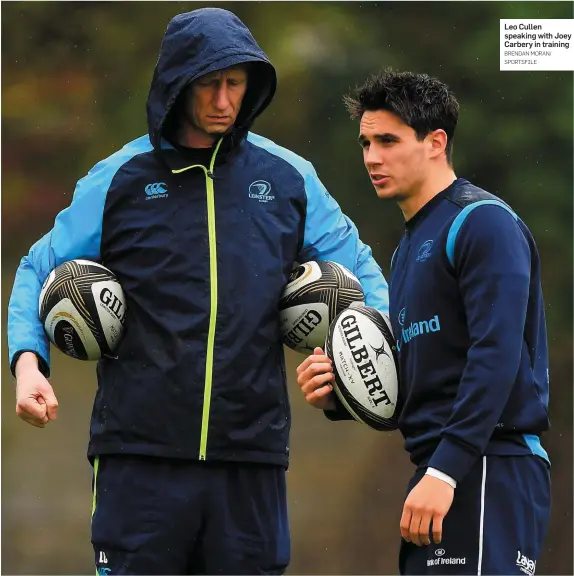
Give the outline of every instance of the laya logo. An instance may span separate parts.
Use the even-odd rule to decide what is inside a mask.
[[[428,334],[440,331],[441,330],[439,317],[437,314],[432,319],[426,320],[411,322],[409,326],[405,327],[406,313],[406,308],[404,308],[399,312],[398,321],[401,327],[399,336],[396,341],[397,350],[400,351],[404,345],[410,342],[414,338],[424,334]]]
[[[417,262],[424,262],[432,255],[431,251],[433,244],[433,240],[428,240],[423,243],[419,249],[416,259]]]
[[[145,200],[149,200],[168,197],[167,188],[167,184],[163,182],[156,183],[151,183],[145,186],[145,192],[147,196]]]
[[[535,571],[536,567],[536,562],[530,559],[524,555],[518,549],[517,561],[516,559],[516,564],[522,572],[530,576],[534,576]]]
[[[252,183],[249,187],[249,198],[257,200],[262,203],[266,203],[274,200],[276,198],[270,194],[271,190],[271,186],[270,183],[264,180],[257,180]]]

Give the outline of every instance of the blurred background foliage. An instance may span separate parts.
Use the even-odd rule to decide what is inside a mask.
[[[507,200],[532,229],[541,255],[551,358],[551,430],[543,439],[553,461],[553,508],[551,528],[537,570],[540,574],[572,574],[572,328],[573,76],[571,72],[499,72],[499,18],[572,18],[571,2],[351,2],[245,2],[216,4],[239,14],[278,69],[279,86],[276,98],[254,129],[312,161],[325,184],[357,226],[387,275],[390,258],[404,227],[398,207],[378,201],[366,174],[357,142],[358,125],[347,117],[340,97],[384,65],[430,73],[448,83],[460,99],[461,111],[454,147],[455,172]],[[209,4],[181,2],[3,2],[2,13],[2,325],[5,329],[7,303],[19,258],[51,227],[55,215],[70,202],[75,183],[98,161],[146,131],[145,101],[161,38],[171,16]],[[302,401],[293,373],[301,357],[288,351],[293,409],[292,458],[288,479],[293,548],[290,573],[396,573],[400,515],[406,482],[412,471],[399,434],[378,434],[354,423],[330,423]],[[59,421],[42,431],[23,424],[15,417],[13,383],[6,361],[5,337],[2,343],[2,570],[9,574],[93,574],[89,534],[91,469],[85,457],[89,418],[95,386],[94,366],[53,353],[53,382],[61,404]]]

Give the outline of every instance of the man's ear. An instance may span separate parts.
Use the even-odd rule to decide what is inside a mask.
[[[448,138],[446,132],[442,129],[438,129],[429,133],[427,136],[428,141],[430,145],[430,158],[438,158],[442,153],[446,154],[446,149]]]

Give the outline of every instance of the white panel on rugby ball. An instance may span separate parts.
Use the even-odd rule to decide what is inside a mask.
[[[114,351],[123,334],[123,322],[126,311],[125,299],[123,291],[120,285],[117,281],[108,281],[95,282],[91,285],[91,289],[106,342],[111,351]]]
[[[280,316],[280,328],[283,338],[283,342],[291,348],[300,351],[307,351],[312,354],[314,347],[323,347],[329,326],[329,306],[325,303],[318,302],[306,304],[295,305],[281,311]]]
[[[399,388],[397,363],[394,339],[382,314],[373,308],[354,304],[339,314],[330,327],[326,343],[326,350],[333,363],[335,378],[334,388],[339,398],[354,418],[376,429],[396,429],[396,410]]]

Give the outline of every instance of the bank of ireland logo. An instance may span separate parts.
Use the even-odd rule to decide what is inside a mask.
[[[405,321],[406,315],[406,308],[403,308],[399,313],[398,317],[398,321],[401,326],[403,326]]]
[[[439,548],[434,551],[435,558],[427,558],[427,567],[436,566],[459,565],[466,565],[466,557],[452,557],[446,556],[446,552],[444,548]],[[458,571],[455,573],[463,573],[462,571]],[[439,573],[443,573],[442,571]]]
[[[433,240],[428,240],[423,243],[419,249],[416,259],[417,262],[423,262],[427,260],[431,255],[431,251],[433,244]]]
[[[149,200],[168,197],[167,190],[167,184],[163,182],[158,182],[156,183],[151,183],[145,186],[146,200]]]
[[[271,186],[270,183],[264,180],[258,180],[251,183],[248,190],[249,198],[257,200],[261,203],[266,203],[274,200],[276,198],[270,194],[271,190]]]

